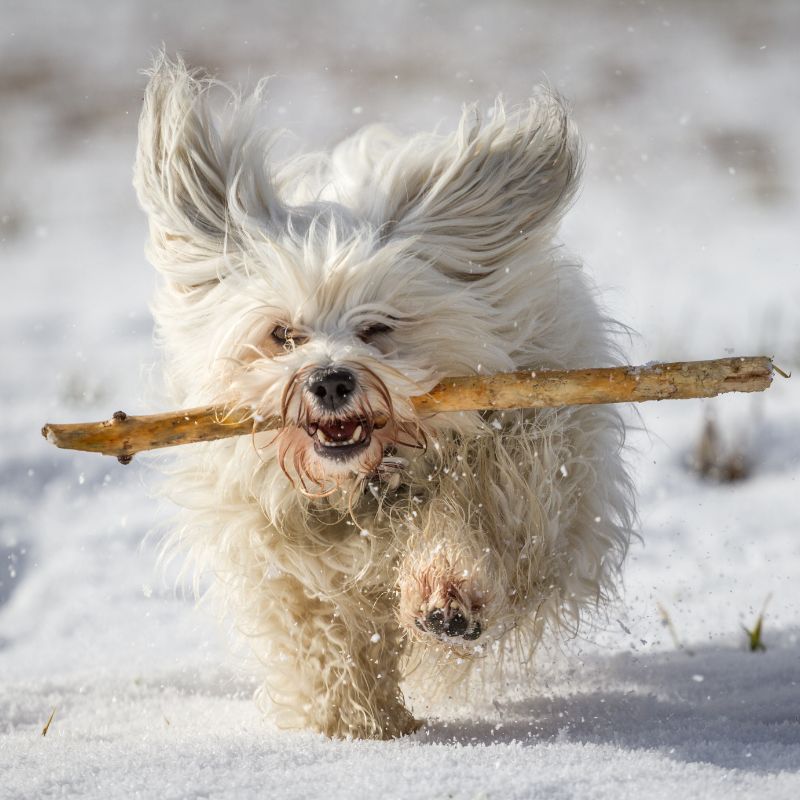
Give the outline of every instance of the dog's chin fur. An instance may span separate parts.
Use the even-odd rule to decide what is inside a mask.
[[[404,703],[401,686],[412,669],[426,689],[449,685],[480,658],[484,675],[510,651],[525,663],[545,629],[575,631],[580,621],[613,597],[631,531],[634,501],[621,457],[625,429],[615,409],[601,406],[513,412],[417,414],[410,400],[450,375],[611,365],[620,361],[610,340],[613,324],[600,312],[587,276],[554,245],[555,228],[576,187],[581,159],[578,141],[561,100],[543,89],[523,108],[508,114],[499,101],[484,120],[469,107],[454,134],[403,137],[369,126],[329,152],[272,162],[269,138],[254,125],[262,87],[247,99],[161,55],[149,75],[134,182],[150,223],[149,258],[164,276],[153,306],[174,402],[189,406],[219,402],[260,415],[283,415],[283,430],[193,446],[178,453],[167,487],[183,513],[167,542],[166,552],[187,552],[196,573],[214,574],[213,592],[263,664],[264,685],[257,697],[284,727],[308,727],[336,737],[390,738],[412,732],[418,724]],[[349,377],[325,394],[314,379],[344,369]]]

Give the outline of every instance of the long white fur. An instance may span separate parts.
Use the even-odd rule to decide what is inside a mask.
[[[374,410],[386,402],[374,386],[388,390],[395,426],[379,432],[365,457],[344,467],[314,456],[304,429],[196,445],[181,451],[171,471],[170,494],[184,510],[167,548],[187,553],[197,573],[213,573],[214,592],[264,665],[263,703],[285,727],[310,727],[332,736],[387,738],[409,733],[417,724],[403,701],[402,682],[413,664],[455,662],[446,655],[482,656],[485,667],[511,641],[524,661],[546,628],[574,630],[583,616],[614,596],[633,523],[632,491],[621,457],[625,427],[614,408],[596,407],[490,414],[456,413],[418,420],[409,401],[446,375],[611,365],[619,361],[611,339],[613,323],[601,314],[588,276],[554,244],[555,229],[577,186],[581,160],[580,144],[561,99],[545,89],[538,91],[525,108],[508,113],[499,101],[485,118],[469,107],[455,132],[402,138],[381,127],[366,127],[332,151],[272,162],[270,136],[255,125],[263,87],[245,99],[162,55],[151,69],[140,126],[134,185],[150,222],[149,257],[163,276],[153,307],[174,402],[189,406],[221,401],[263,413],[303,414],[303,392],[291,382],[314,367],[343,364],[365,380],[364,401]],[[476,641],[441,638],[417,629],[419,616],[451,598],[482,624]],[[308,340],[277,355],[265,346],[275,325],[289,325]],[[367,343],[356,334],[367,325],[390,322],[393,331]],[[441,681],[456,679],[436,666]]]

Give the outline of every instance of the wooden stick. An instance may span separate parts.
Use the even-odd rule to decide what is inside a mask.
[[[772,384],[773,362],[769,357],[734,357],[716,360],[560,371],[524,371],[486,376],[457,377],[445,379],[427,394],[411,399],[416,411],[422,416],[444,412],[548,407],[710,397],[723,393],[764,391]],[[282,420],[277,417],[260,418],[245,410],[230,412],[212,406],[176,412],[144,416],[129,416],[120,410],[107,421],[75,424],[45,424],[42,435],[59,448],[97,452],[118,457],[125,464],[138,452],[188,443],[213,440],[282,427]]]

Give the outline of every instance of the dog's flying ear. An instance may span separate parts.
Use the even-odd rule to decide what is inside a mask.
[[[254,229],[264,230],[278,223],[284,212],[270,182],[266,159],[270,143],[267,136],[253,125],[253,117],[261,99],[261,87],[246,101],[217,82],[187,69],[182,60],[171,61],[161,52],[150,71],[139,126],[139,140],[134,177],[136,192],[150,222],[149,260],[171,280],[189,287],[216,281],[224,272],[225,258],[236,252],[241,236]],[[224,123],[217,120],[212,112],[210,94],[213,87],[220,87],[229,97]]]
[[[392,188],[383,194],[386,238],[415,238],[416,246],[442,270],[457,277],[474,278],[491,271],[524,244],[527,239],[538,234],[552,235],[552,229],[568,206],[576,188],[582,164],[582,147],[561,98],[543,89],[523,110],[508,114],[499,100],[488,120],[482,120],[474,107],[466,108],[456,133],[448,136],[421,136],[413,138],[382,175],[381,189]]]

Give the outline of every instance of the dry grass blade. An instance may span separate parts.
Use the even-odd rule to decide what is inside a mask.
[[[46,737],[50,727],[55,715],[57,709],[58,708],[54,707],[45,725],[42,730],[41,737]]]
[[[684,651],[688,656],[693,656],[694,652],[683,644],[679,636],[676,628],[667,609],[660,603],[656,604],[662,624],[668,631],[676,649]]]

